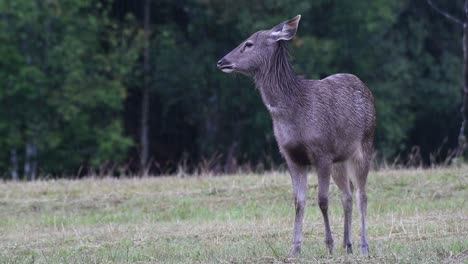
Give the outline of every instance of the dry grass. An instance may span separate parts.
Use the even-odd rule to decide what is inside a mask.
[[[342,213],[338,189],[333,184],[331,191],[331,222],[337,250],[331,257],[325,253],[322,220],[316,204],[316,176],[311,174],[304,230],[305,236],[302,253],[299,259],[287,259],[293,216],[292,198],[289,176],[283,173],[213,177],[200,177],[178,178],[172,177],[117,179],[54,180],[23,183],[0,183],[0,263],[252,263],[468,263],[468,167],[427,170],[398,170],[374,172],[369,177],[368,231],[371,256],[346,255],[340,247],[342,238]],[[354,210],[353,240],[357,249],[357,210]]]

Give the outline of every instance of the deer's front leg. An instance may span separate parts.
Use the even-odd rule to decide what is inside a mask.
[[[325,242],[330,255],[333,253],[334,246],[334,242],[332,236],[330,227],[328,211],[328,195],[330,182],[331,170],[332,163],[328,160],[324,160],[319,162],[317,166],[318,178],[318,203],[323,216],[324,221],[325,233]]]
[[[292,162],[288,162],[288,166],[291,176],[293,188],[294,195],[295,213],[295,221],[294,221],[292,245],[290,253],[291,257],[296,257],[300,253],[301,249],[302,235],[302,229],[304,214],[306,200],[307,186],[307,172],[305,166],[298,165]]]

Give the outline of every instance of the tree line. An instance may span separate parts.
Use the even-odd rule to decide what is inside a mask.
[[[281,163],[274,140],[269,117],[251,81],[246,78],[221,74],[216,68],[216,61],[254,31],[269,28],[290,17],[301,14],[303,19],[297,36],[290,44],[295,71],[310,78],[321,78],[337,72],[349,72],[357,75],[370,87],[376,98],[377,108],[376,161],[417,164],[433,164],[443,162],[455,152],[460,132],[463,73],[462,27],[443,17],[425,1],[345,0],[291,1],[269,0],[262,1],[192,0],[179,1],[163,0],[0,0],[0,175],[5,178],[34,178],[38,175],[84,175],[94,171],[109,171],[115,174],[142,172],[142,168],[152,173],[171,173],[182,166],[190,170],[201,167],[220,172],[229,172],[243,166],[262,169],[274,167]],[[465,17],[463,0],[433,1],[432,4],[455,17]]]

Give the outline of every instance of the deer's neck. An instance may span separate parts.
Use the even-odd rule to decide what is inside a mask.
[[[270,61],[260,69],[254,77],[256,86],[260,91],[264,102],[268,109],[275,108],[283,108],[303,97],[301,86],[302,78],[297,76],[292,67],[289,61],[289,54],[285,43],[280,42],[277,47]]]

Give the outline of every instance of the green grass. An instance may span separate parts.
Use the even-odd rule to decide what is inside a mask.
[[[336,252],[329,256],[325,250],[322,220],[316,201],[316,174],[309,175],[309,190],[304,229],[303,252],[297,260],[288,258],[294,212],[290,179],[286,173],[274,173],[259,175],[242,175],[215,177],[160,177],[156,178],[60,180],[15,183],[11,182],[0,183],[0,263],[338,263],[468,263],[468,167],[427,170],[391,170],[370,173],[368,185],[368,237],[371,255],[362,258],[359,254],[346,255],[341,248],[343,227],[340,194],[336,186],[332,185],[330,193],[332,231],[334,236]],[[357,209],[353,210],[353,241],[356,252],[358,248],[358,232]]]

